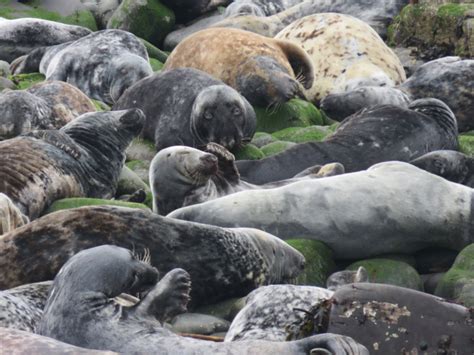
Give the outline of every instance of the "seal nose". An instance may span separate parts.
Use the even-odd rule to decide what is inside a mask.
[[[202,162],[202,167],[203,167],[202,171],[204,171],[208,173],[214,174],[217,172],[218,168],[218,161],[217,157],[212,154],[206,154],[200,157],[200,161]]]
[[[122,115],[120,118],[120,122],[124,125],[128,127],[132,127],[135,128],[140,131],[143,127],[145,120],[145,116],[142,110],[135,108],[131,108],[133,109],[124,110]]]

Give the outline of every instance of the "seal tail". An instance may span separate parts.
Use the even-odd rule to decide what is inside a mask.
[[[309,89],[312,87],[314,80],[314,67],[311,59],[303,48],[289,41],[283,40],[276,40],[279,46],[286,56],[293,70],[296,77],[301,79],[302,84],[305,89]]]

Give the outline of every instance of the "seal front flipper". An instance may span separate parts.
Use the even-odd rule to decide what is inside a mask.
[[[178,315],[186,312],[188,303],[190,299],[191,283],[190,275],[183,269],[176,268],[167,273],[133,310],[136,318],[153,316],[162,323],[173,318]]]
[[[235,158],[233,154],[224,147],[216,143],[211,143],[207,144],[204,150],[208,153],[215,155],[218,159],[218,165],[219,169],[218,171],[218,175],[233,184],[238,184],[240,181],[240,175],[237,168],[235,164]]]

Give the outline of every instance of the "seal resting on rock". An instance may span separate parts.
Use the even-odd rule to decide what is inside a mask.
[[[181,68],[158,73],[143,79],[128,89],[116,104],[113,109],[140,108],[145,114],[146,120],[142,136],[154,142],[158,151],[164,148],[175,145],[184,145],[194,147],[204,146],[210,142],[215,142],[224,146],[229,149],[241,146],[252,139],[256,126],[256,116],[254,110],[247,100],[235,90],[204,72],[190,68]]]
[[[104,244],[113,244],[124,247],[133,247],[137,250],[149,249],[152,264],[164,273],[178,267],[186,269],[191,275],[194,285],[191,293],[194,304],[206,304],[233,297],[244,296],[257,287],[266,284],[292,282],[304,268],[304,257],[294,249],[279,239],[267,233],[253,229],[226,229],[181,221],[160,216],[149,211],[108,206],[98,206],[65,210],[47,215],[0,238],[0,268],[5,271],[0,274],[0,289],[14,287],[22,284],[53,279],[68,257],[84,249]]]
[[[53,21],[33,18],[24,18],[9,20],[0,18],[0,60],[4,60],[10,62],[19,57],[26,54],[39,47],[55,45],[76,40],[90,34],[91,30],[83,27],[65,24]]]
[[[178,312],[186,310],[187,294],[190,285],[187,273],[181,269],[174,269],[158,283],[155,268],[135,258],[129,250],[108,245],[98,247],[82,251],[71,258],[61,269],[55,279],[39,328],[38,333],[74,345],[94,349],[118,351],[125,354],[154,352],[163,353],[170,353],[178,351],[182,354],[253,354],[257,353],[308,354],[314,347],[337,353],[344,349],[343,344],[349,340],[345,337],[330,335],[318,335],[296,342],[281,342],[255,341],[232,343],[215,343],[181,337],[162,327],[154,316],[167,304]],[[133,308],[126,308],[118,306],[108,300],[124,292],[132,292],[138,290],[150,292]],[[349,345],[357,345],[351,340]],[[353,347],[358,350],[363,347]]]
[[[80,115],[89,112],[93,112],[96,110],[94,105],[86,95],[72,85],[59,81],[46,81],[33,86],[26,90],[10,91],[5,91],[0,93],[0,140],[5,139],[12,138],[35,129],[59,129]]]
[[[474,242],[474,190],[465,186],[453,183],[404,162],[387,162],[375,165],[365,171],[318,179],[310,179],[273,189],[244,191],[200,204],[181,208],[171,213],[169,217],[227,227],[250,227],[262,229],[283,239],[304,238],[323,241],[333,250],[337,259],[358,259],[392,253],[410,254],[428,247],[441,247],[458,250]]]
[[[120,30],[103,30],[91,34],[75,41],[49,47],[38,48],[15,64],[14,73],[39,71],[45,75],[47,80],[58,80],[65,81],[77,87],[89,97],[111,104],[117,101],[125,90],[139,80],[154,73],[148,61],[148,55],[145,47],[138,38],[128,32]]]
[[[29,218],[24,215],[21,212],[13,203],[9,197],[3,193],[0,193],[0,235],[4,234],[21,226],[29,222]]]
[[[303,49],[296,45],[287,41],[267,38],[247,31],[225,28],[212,28],[195,33],[184,40],[172,51],[165,64],[164,69],[172,69],[182,67],[190,67],[202,70],[219,79],[239,91],[251,104],[264,107],[285,102],[296,96],[302,95],[303,86],[307,89],[312,86],[314,78],[314,70],[310,59]]]
[[[337,163],[314,167],[303,177],[294,178],[261,185],[255,185],[240,180],[240,176],[235,165],[235,157],[223,147],[211,142],[206,147],[205,152],[193,148],[182,146],[174,146],[162,150],[152,160],[149,172],[149,179],[153,196],[153,209],[155,213],[165,215],[180,207],[196,204],[241,191],[253,189],[270,188],[281,186],[307,178],[316,178],[336,175],[344,173],[344,167]]]
[[[315,69],[313,85],[306,91],[306,97],[313,102],[317,102],[331,93],[339,93],[363,86],[387,86],[392,87],[401,83],[407,79],[401,62],[392,50],[388,47],[374,30],[366,23],[352,16],[333,13],[323,13],[305,17],[292,23],[277,34],[275,38],[290,41],[302,47],[310,56]]]
[[[29,134],[0,142],[0,191],[8,195],[21,212],[34,220],[55,200],[68,197],[83,197],[112,198],[114,194],[125,157],[125,150],[133,138],[141,131],[144,121],[144,114],[138,108],[120,111],[89,113],[82,115],[59,130],[43,130],[30,132]]]
[[[347,172],[363,170],[377,163],[391,160],[410,161],[431,151],[443,149],[458,150],[456,118],[448,106],[436,99],[420,99],[411,103],[407,109],[389,105],[385,106],[377,106],[348,117],[343,121],[335,133],[322,142],[312,142],[299,144],[270,157],[254,161],[237,161],[236,164],[243,180],[256,184],[260,184],[289,178],[306,168],[319,164],[326,164],[332,162],[338,162],[342,164]]]

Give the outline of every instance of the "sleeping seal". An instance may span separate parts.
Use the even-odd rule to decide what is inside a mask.
[[[318,179],[310,179],[273,189],[244,191],[197,205],[184,207],[171,213],[169,217],[227,227],[250,227],[262,229],[283,239],[304,238],[323,241],[333,250],[337,259],[360,259],[390,253],[410,254],[428,247],[441,247],[458,250],[474,242],[474,190],[465,186],[451,182],[404,162],[387,162],[375,165],[365,171]]]
[[[185,270],[175,269],[169,273],[180,273],[179,277],[170,280],[164,285],[151,276],[157,271],[149,265],[134,258],[132,253],[126,249],[108,245],[98,247],[82,251],[71,258],[61,269],[55,279],[39,328],[38,333],[73,345],[100,350],[110,350],[128,354],[156,352],[162,354],[170,354],[178,352],[182,354],[224,354],[229,355],[273,353],[284,354],[307,354],[313,349],[317,348],[340,354],[346,354],[343,344],[348,344],[350,349],[361,350],[353,354],[367,354],[366,349],[345,337],[326,334],[314,336],[303,340],[291,342],[245,341],[237,343],[215,343],[181,337],[164,328],[154,317],[154,313],[163,307],[163,301],[171,301],[178,307],[186,308],[186,299],[180,297],[189,285],[183,276]],[[122,293],[137,289],[149,291],[136,307],[126,308],[118,306],[108,300]]]
[[[450,108],[441,101],[434,99],[420,99],[411,103],[407,109],[389,105],[385,106],[377,106],[352,115],[344,120],[334,134],[328,137],[325,141],[298,144],[280,153],[264,159],[252,161],[237,161],[236,164],[243,180],[256,184],[260,184],[290,178],[307,167],[332,162],[340,162],[348,172],[363,170],[377,163],[391,160],[410,161],[433,150],[447,149],[458,150],[456,119]]]
[[[125,157],[125,150],[133,138],[141,131],[144,121],[144,114],[136,108],[122,111],[87,113],[74,120],[59,130],[44,130],[34,131],[22,136],[0,142],[0,191],[8,195],[20,211],[31,219],[35,219],[55,200],[68,197],[83,197],[112,198],[114,194]]]

